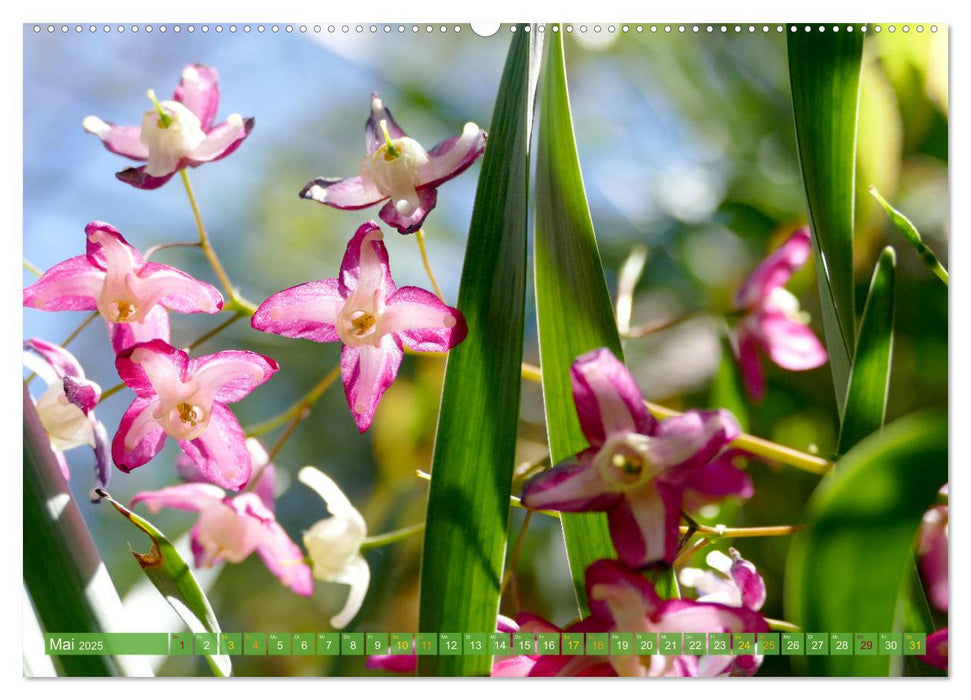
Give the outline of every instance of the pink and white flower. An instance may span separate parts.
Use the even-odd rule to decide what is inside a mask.
[[[729,548],[729,555],[715,549],[707,555],[706,562],[711,569],[706,570],[687,567],[682,569],[679,575],[680,582],[685,586],[696,589],[698,602],[715,602],[736,607],[743,606],[754,611],[761,610],[766,598],[766,589],[764,581],[754,565],[743,558],[735,548]]]
[[[752,490],[747,476],[718,454],[741,432],[735,419],[726,411],[691,411],[658,422],[646,409],[637,385],[627,369],[605,347],[580,356],[571,367],[574,400],[580,423],[591,447],[529,481],[523,488],[522,501],[526,507],[574,512],[607,511],[611,536],[621,561],[635,569],[657,562],[672,562],[678,549],[680,515],[688,493],[691,502],[720,499],[730,495],[749,496]]]
[[[94,452],[97,487],[103,488],[107,485],[110,474],[107,431],[102,423],[95,417],[94,408],[100,399],[101,389],[99,385],[87,379],[81,365],[71,353],[61,347],[37,338],[24,341],[24,365],[44,380],[48,387],[35,403],[39,418],[50,439],[50,443],[65,480],[70,480],[70,472],[63,452],[84,445],[91,447]]]
[[[140,189],[154,189],[163,185],[179,170],[222,159],[234,152],[252,130],[255,122],[252,117],[244,119],[238,114],[231,114],[224,123],[213,125],[218,109],[220,95],[217,70],[200,64],[189,64],[183,70],[172,99],[159,103],[151,90],[148,95],[156,105],[144,113],[140,126],[121,126],[106,122],[96,116],[87,116],[82,123],[84,129],[98,137],[109,151],[137,161],[147,161],[147,165],[128,168],[116,174],[118,179]]]
[[[271,377],[278,369],[277,363],[271,359],[250,351],[225,351],[190,359],[187,354],[160,340],[135,345],[116,357],[116,367],[124,383],[138,395],[123,416],[112,444],[112,456],[119,469],[128,472],[149,462],[162,448],[168,436],[174,437],[183,451],[195,463],[206,480],[226,489],[239,490],[248,483],[252,470],[252,461],[245,445],[245,435],[235,416],[226,405],[240,400]]]
[[[255,551],[260,555],[269,570],[285,585],[300,595],[309,596],[313,594],[313,582],[309,566],[304,561],[303,553],[276,520],[273,489],[275,470],[273,464],[266,464],[253,491],[231,496],[211,483],[192,482],[134,495],[130,505],[144,503],[152,513],[167,508],[198,512],[200,517],[189,535],[196,568],[207,568],[220,561],[239,564]]]
[[[366,155],[362,163],[360,175],[347,178],[317,178],[306,185],[299,195],[339,209],[361,210],[389,199],[379,214],[380,218],[403,234],[416,232],[437,202],[437,187],[464,171],[484,152],[487,134],[472,122],[466,123],[460,136],[450,138],[426,152],[417,141],[407,136],[394,120],[390,112],[376,94],[371,95],[371,114],[365,126]]]
[[[808,314],[801,311],[798,299],[783,288],[793,273],[807,261],[811,252],[811,236],[808,228],[800,228],[784,243],[756,267],[736,294],[736,306],[744,315],[737,328],[736,355],[740,366],[743,382],[749,395],[755,400],[761,400],[765,392],[765,379],[759,354],[765,354],[777,365],[785,369],[796,371],[809,370],[823,365],[829,359],[826,350],[810,328]]]
[[[23,291],[23,306],[48,311],[69,311],[98,310],[108,324],[112,345],[116,354],[136,343],[159,339],[167,342],[171,336],[167,310],[183,313],[218,313],[222,308],[223,300],[219,292],[213,287],[169,266],[146,261],[115,228],[104,222],[94,221],[85,226],[87,249],[85,255],[70,258],[50,268],[35,282]]]
[[[341,373],[347,400],[359,431],[363,433],[370,427],[380,398],[396,377],[406,346],[412,350],[445,352],[466,338],[467,330],[464,318],[458,310],[446,305],[430,292],[416,287],[396,287],[391,275],[382,233],[374,222],[367,222],[358,229],[348,245],[340,267],[339,277],[306,283],[281,291],[264,301],[250,322],[258,330],[293,338],[303,338],[321,342],[342,342]]]
[[[370,570],[367,562],[360,552],[360,548],[366,537],[367,530],[364,518],[350,502],[336,483],[320,470],[308,466],[300,470],[297,477],[300,481],[318,493],[325,503],[330,516],[319,521],[304,533],[303,541],[312,562],[314,579],[350,586],[348,596],[342,610],[329,621],[334,629],[342,629],[350,623],[359,611],[366,595],[370,580]]]
[[[926,639],[926,647],[927,653],[919,657],[922,661],[930,665],[945,671],[949,670],[948,669],[949,646],[948,641],[948,627],[944,627],[928,635]]]
[[[946,612],[948,607],[948,505],[937,505],[924,514],[920,530],[918,546],[919,564],[930,601],[939,609]]]

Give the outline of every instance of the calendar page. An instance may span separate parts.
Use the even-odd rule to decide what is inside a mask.
[[[947,676],[948,668],[949,141],[947,24],[941,23],[318,23],[24,23],[23,28],[23,676],[684,677]]]

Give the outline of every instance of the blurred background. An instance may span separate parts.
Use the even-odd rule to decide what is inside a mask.
[[[35,32],[24,27],[24,258],[43,270],[84,250],[84,225],[95,218],[114,224],[138,249],[197,237],[185,192],[177,178],[157,191],[136,191],[113,177],[130,162],[110,153],[80,126],[89,113],[118,124],[139,124],[150,87],[166,100],[186,63],[201,62],[219,69],[222,97],[217,122],[234,112],[257,118],[254,132],[233,156],[190,172],[212,244],[244,296],[257,303],[284,287],[336,275],[345,245],[358,225],[379,211],[341,212],[297,197],[312,177],[356,175],[364,152],[363,128],[372,91],[379,93],[405,131],[427,148],[460,132],[466,120],[487,128],[510,36],[508,25],[488,39],[474,35],[467,26],[384,32],[385,25],[286,32],[202,31],[130,31]],[[725,338],[725,317],[737,286],[764,255],[807,219],[793,130],[784,34],[775,30],[681,33],[591,26],[567,34],[568,76],[580,159],[610,288],[615,290],[619,268],[634,246],[648,247],[648,263],[634,295],[634,325],[696,313],[691,320],[626,344],[627,361],[647,398],[675,408],[729,406],[748,431],[793,447],[829,455],[835,450],[837,412],[828,368],[793,374],[768,365],[769,390],[763,403],[751,406],[739,392]],[[947,266],[948,198],[947,37],[943,25],[934,33],[869,34],[865,42],[859,131],[855,255],[860,310],[878,252],[889,243],[898,249],[896,339],[888,421],[926,405],[947,406],[948,291],[922,265],[865,190],[871,184],[909,217]],[[318,496],[295,481],[300,466],[315,465],[340,484],[376,534],[422,521],[428,486],[414,472],[429,469],[444,362],[408,356],[366,435],[358,436],[339,384],[326,393],[275,460],[280,481],[277,516],[294,540],[327,512]],[[245,562],[201,574],[223,631],[329,631],[328,620],[344,605],[345,587],[320,581],[309,600],[282,587],[254,554]],[[242,347],[276,358],[282,371],[234,408],[244,428],[284,412],[337,363],[339,347],[260,334],[243,321],[199,347],[197,354]],[[117,588],[144,617],[136,627],[144,631],[179,631],[182,625],[146,582],[127,548],[148,549],[147,539],[123,523],[112,509],[86,502],[93,481],[91,452],[82,448],[67,453],[73,472],[71,485]],[[547,517],[533,517],[501,612],[530,610],[564,626],[577,615],[558,524]],[[421,536],[367,553],[373,580],[362,610],[349,631],[417,631]],[[819,478],[792,469],[751,462],[756,496],[703,511],[704,522],[741,526],[795,523]],[[439,203],[425,224],[431,259],[448,301],[455,302],[479,163],[439,190]],[[360,657],[234,657],[237,675],[327,675],[367,673]],[[735,543],[767,579],[766,616],[782,618],[786,537]],[[163,454],[130,475],[115,471],[109,489],[118,500],[174,483],[177,448],[171,440]],[[103,323],[97,319],[69,347],[104,390],[118,383]],[[523,389],[519,457],[526,464],[546,451],[541,390],[528,382]],[[428,287],[415,241],[384,227],[396,283]],[[62,342],[86,314],[24,311],[24,336]],[[810,263],[787,285],[813,317],[812,327],[823,338],[814,269]],[[173,248],[152,258],[217,283],[197,248]],[[172,315],[173,345],[185,345],[219,323],[219,318]],[[165,510],[150,520],[183,545],[196,515]],[[112,435],[132,396],[126,389],[96,409]],[[165,659],[161,674],[209,674],[201,657]],[[526,361],[538,363],[534,310],[528,301]],[[767,658],[762,674],[788,674],[787,657]],[[522,512],[512,512],[511,538],[519,533]]]

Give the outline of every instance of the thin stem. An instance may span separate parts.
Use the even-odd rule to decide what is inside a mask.
[[[195,348],[216,335],[246,315],[243,312],[237,311],[231,317],[214,328],[201,336],[186,346],[187,351]]]
[[[256,437],[264,434],[300,415],[303,410],[313,405],[337,378],[340,374],[340,365],[338,364],[295,404],[282,413],[268,420],[245,429],[246,436]]]
[[[672,565],[676,568],[678,568],[686,564],[693,555],[705,547],[711,544],[710,540],[703,536],[688,548],[685,549],[677,556]]]
[[[27,260],[23,258],[22,265],[23,263],[23,268],[38,278],[42,276],[42,271],[36,266]]]
[[[698,318],[704,317],[709,314],[704,311],[695,311],[636,326],[629,328],[626,332],[622,332],[622,338],[629,339],[643,338],[648,336],[671,328],[688,321]]]
[[[433,272],[428,258],[425,241],[425,235],[423,229],[419,228],[415,233],[415,237],[418,244],[423,266],[435,293],[441,301],[445,301],[444,295]]]
[[[515,571],[525,538],[526,533],[532,518],[533,511],[527,511],[524,517],[523,522],[516,540],[504,578],[500,588],[499,595],[500,601],[509,584],[515,576]]]
[[[151,256],[160,251],[165,249],[181,247],[201,247],[201,243],[198,241],[190,241],[188,242],[176,242],[157,245],[150,248],[144,253],[143,257],[147,262],[151,257]]]
[[[710,540],[733,538],[742,538],[763,537],[784,536],[792,534],[807,527],[807,525],[794,525],[762,526],[737,528],[731,528],[720,525],[713,527],[698,524],[695,531]],[[680,533],[686,533],[692,530],[691,526],[680,526]]]
[[[396,530],[365,538],[359,547],[362,552],[390,545],[405,540],[410,537],[424,531],[426,523],[422,522]]]
[[[769,618],[764,618],[766,622],[772,630],[787,632],[802,632],[802,628],[795,624],[787,621]]]
[[[103,402],[107,398],[117,393],[126,387],[126,385],[123,381],[122,383],[117,384],[102,392],[99,402]]]
[[[510,503],[511,507],[523,509],[531,512],[540,513],[556,519],[560,519],[560,512],[550,510],[532,509],[528,508],[522,505],[520,497],[510,496]],[[426,481],[431,481],[431,475],[423,470],[417,469],[415,471],[415,476]]]
[[[211,245],[203,223],[198,205],[187,171],[184,167],[180,173],[192,210],[199,236],[199,245],[228,296],[228,302],[224,308],[231,310],[243,311],[251,315],[255,314],[256,306],[239,295],[233,286],[221,262]]]

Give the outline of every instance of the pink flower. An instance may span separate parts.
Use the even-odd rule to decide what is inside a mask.
[[[23,348],[26,352],[23,363],[45,381],[48,389],[34,402],[39,418],[50,439],[51,446],[66,481],[70,479],[70,472],[63,452],[86,444],[94,450],[97,486],[103,488],[107,485],[110,474],[110,464],[108,458],[108,440],[106,428],[95,416],[93,409],[100,399],[101,391],[99,385],[87,379],[81,365],[71,353],[61,347],[36,338],[24,341]]]
[[[299,195],[339,209],[361,209],[389,200],[379,213],[380,218],[403,234],[417,232],[428,214],[436,206],[438,186],[455,177],[471,165],[485,151],[486,133],[473,123],[466,123],[460,136],[450,138],[426,152],[417,141],[405,135],[377,95],[371,94],[371,115],[365,126],[366,155],[362,163],[360,175],[347,178],[317,178],[306,185]]]
[[[926,639],[926,645],[927,653],[919,657],[923,662],[947,672],[948,668],[948,628],[944,627],[928,635]]]
[[[795,271],[807,261],[811,251],[811,238],[808,228],[801,228],[753,270],[736,295],[736,306],[745,313],[737,328],[736,356],[740,365],[743,382],[749,395],[755,400],[761,400],[765,392],[765,380],[759,356],[763,352],[777,365],[785,369],[797,371],[812,369],[823,365],[828,359],[827,352],[808,325],[808,315],[801,311],[798,300],[783,287]]]
[[[930,601],[939,609],[946,612],[948,607],[948,505],[940,505],[932,508],[924,514],[920,530],[918,549],[920,569],[924,579]]]
[[[98,310],[108,323],[113,349],[118,353],[136,343],[157,339],[169,341],[170,331],[167,310],[185,313],[218,313],[224,301],[215,288],[169,266],[145,261],[115,228],[104,222],[95,221],[86,225],[87,251],[85,255],[69,258],[46,271],[42,277],[23,291],[23,306],[48,311]]]
[[[208,481],[227,489],[240,490],[251,477],[252,465],[240,423],[226,405],[240,400],[271,377],[279,368],[273,359],[248,351],[226,351],[191,359],[185,353],[160,340],[137,344],[120,354],[115,361],[120,378],[138,395],[123,416],[112,444],[112,457],[119,468],[127,472],[149,462],[162,448],[168,436],[172,436]]]
[[[309,566],[305,563],[302,551],[290,538],[275,518],[274,493],[275,469],[271,463],[263,468],[254,491],[231,496],[213,484],[196,482],[186,483],[149,492],[140,492],[131,500],[131,507],[144,502],[152,513],[157,513],[162,507],[199,512],[199,518],[191,532],[191,543],[196,568],[207,568],[219,561],[239,563],[256,551],[269,569],[282,583],[300,595],[309,596],[313,594],[313,582]]]
[[[158,103],[153,92],[149,90],[149,98],[155,103],[153,108],[144,112],[140,126],[120,126],[105,122],[96,116],[87,116],[82,123],[84,129],[98,137],[109,151],[137,161],[148,161],[145,166],[128,168],[116,174],[118,179],[140,189],[154,189],[163,185],[179,170],[222,159],[235,151],[252,130],[255,120],[232,113],[225,122],[213,126],[219,103],[218,73],[215,69],[199,64],[189,64],[183,69],[180,81],[171,100]]]
[[[591,447],[529,481],[524,487],[522,501],[526,507],[574,512],[607,511],[612,539],[621,561],[633,568],[674,560],[678,545],[680,516],[687,493],[693,501],[751,495],[751,482],[727,459],[716,459],[724,447],[741,433],[732,415],[725,411],[691,411],[658,422],[648,412],[632,375],[608,350],[604,348],[580,356],[571,367],[574,400],[581,427]]]
[[[678,599],[664,600],[658,597],[652,584],[641,575],[612,560],[599,560],[588,567],[586,574],[586,590],[591,612],[591,617],[565,631],[605,632],[752,633],[768,631],[768,626],[759,614],[745,607],[734,607],[722,604]],[[750,675],[756,671],[760,662],[758,657],[734,656],[652,655],[647,660],[636,655],[624,656],[544,656],[539,658],[531,670],[530,676],[606,675],[607,670],[621,676],[695,676]]]
[[[463,340],[467,333],[465,320],[459,311],[444,304],[433,294],[416,286],[397,288],[391,276],[382,234],[375,222],[367,222],[359,228],[347,246],[338,277],[302,284],[274,294],[259,307],[250,324],[258,330],[294,338],[304,338],[320,342],[342,342],[341,371],[346,397],[359,431],[363,433],[370,427],[379,399],[395,379],[403,356],[403,345],[415,351],[446,351]]]
[[[682,585],[696,589],[698,602],[715,602],[736,607],[743,606],[754,611],[760,610],[766,600],[766,589],[764,581],[754,565],[741,557],[737,549],[729,548],[729,556],[717,550],[710,552],[706,558],[706,563],[721,575],[712,571],[686,567],[681,570],[679,578]]]

